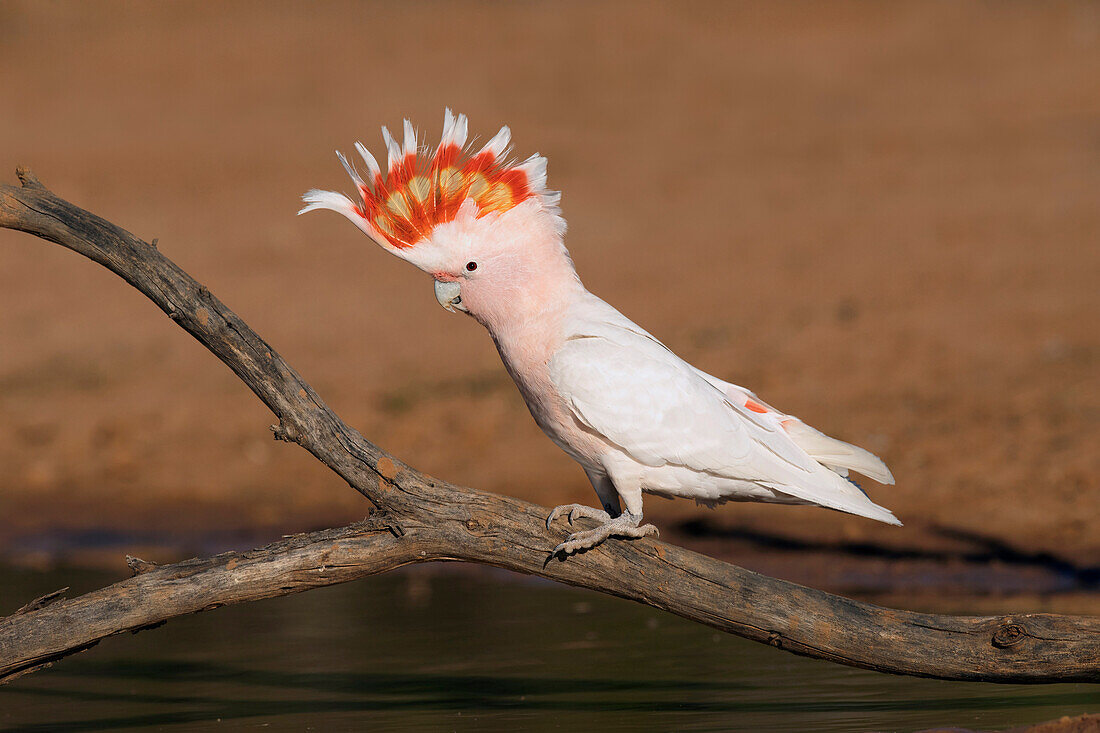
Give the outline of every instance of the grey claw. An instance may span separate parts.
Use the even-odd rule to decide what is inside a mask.
[[[583,550],[592,549],[611,537],[632,538],[639,538],[651,535],[659,536],[659,530],[652,524],[638,525],[642,515],[632,515],[628,513],[612,519],[606,512],[579,504],[556,506],[547,519],[547,528],[557,518],[564,515],[571,526],[578,517],[588,517],[602,522],[597,528],[572,533],[552,551],[550,558],[560,555],[567,556]]]

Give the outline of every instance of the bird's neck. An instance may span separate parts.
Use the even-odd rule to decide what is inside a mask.
[[[509,369],[544,365],[560,346],[564,338],[564,324],[569,311],[587,292],[569,261],[563,261],[559,267],[541,269],[539,277],[530,279],[527,283],[510,290],[506,297],[494,299],[493,307],[482,310],[475,316],[489,332]]]

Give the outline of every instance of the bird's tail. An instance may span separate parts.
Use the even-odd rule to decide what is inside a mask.
[[[869,451],[839,440],[832,438],[796,419],[785,420],[783,426],[792,441],[818,462],[844,476],[851,470],[884,484],[894,484],[894,477],[883,461]]]

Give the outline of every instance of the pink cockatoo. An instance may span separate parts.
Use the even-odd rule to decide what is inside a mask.
[[[358,189],[358,202],[336,192],[311,190],[300,213],[325,208],[341,213],[381,247],[432,275],[437,301],[449,311],[467,313],[487,329],[537,424],[551,440],[582,466],[602,504],[602,510],[574,503],[553,508],[546,521],[548,529],[558,516],[596,518],[598,527],[572,534],[551,553],[566,555],[594,547],[610,537],[636,538],[658,533],[652,524],[642,524],[642,492],[692,499],[710,505],[735,500],[821,506],[899,525],[892,512],[874,503],[847,477],[850,469],[888,485],[894,480],[884,463],[866,450],[832,438],[765,403],[748,390],[713,377],[683,361],[657,339],[582,286],[563,240],[566,226],[558,207],[560,194],[547,189],[546,160],[536,154],[519,163],[509,160],[510,129],[504,126],[477,154],[466,149],[467,118],[445,111],[442,139],[435,151],[422,150],[413,126],[405,120],[403,145],[381,128],[388,154],[387,176],[364,145],[355,143],[368,171],[364,179],[340,152],[338,156]]]

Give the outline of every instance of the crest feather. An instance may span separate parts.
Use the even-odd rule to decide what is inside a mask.
[[[404,145],[399,145],[386,127],[382,126],[382,137],[387,150],[387,174],[383,176],[377,161],[361,143],[354,144],[369,171],[368,181],[364,180],[342,153],[336,153],[358,190],[360,203],[356,204],[342,194],[313,190],[302,197],[307,204],[299,213],[325,208],[343,214],[381,245],[396,251],[410,248],[430,237],[435,226],[453,220],[466,200],[475,204],[478,218],[494,213],[504,213],[530,198],[536,198],[546,212],[554,218],[557,231],[563,234],[565,226],[557,206],[561,195],[546,188],[546,159],[537,154],[518,164],[505,160],[510,148],[510,130],[506,125],[477,153],[472,155],[466,150],[467,118],[461,114],[455,115],[449,108],[445,110],[442,138],[434,153],[420,155],[416,130],[408,119],[403,121]]]
[[[467,135],[467,119],[465,115],[460,114],[456,117],[449,108],[446,108],[444,118],[444,128],[439,147],[441,149],[450,145],[455,145],[460,149],[465,146]]]
[[[356,149],[364,161],[370,173],[370,182],[373,188],[377,187],[376,181],[382,177],[380,166],[374,156],[370,152],[362,143],[357,141],[355,144]]]
[[[504,125],[498,132],[484,147],[478,154],[478,156],[489,154],[495,159],[501,158],[509,146],[510,138],[510,128]]]
[[[408,119],[403,120],[404,130],[404,153],[406,157],[411,154],[415,155],[417,151],[417,136],[412,124]]]
[[[348,174],[356,185],[360,190],[366,187],[365,183],[358,173],[353,164],[350,163],[341,151],[335,151],[341,163]]]
[[[397,164],[404,157],[401,146],[394,139],[386,126],[382,126],[381,130],[382,132],[383,140],[388,152],[387,167],[389,173],[393,173]]]

